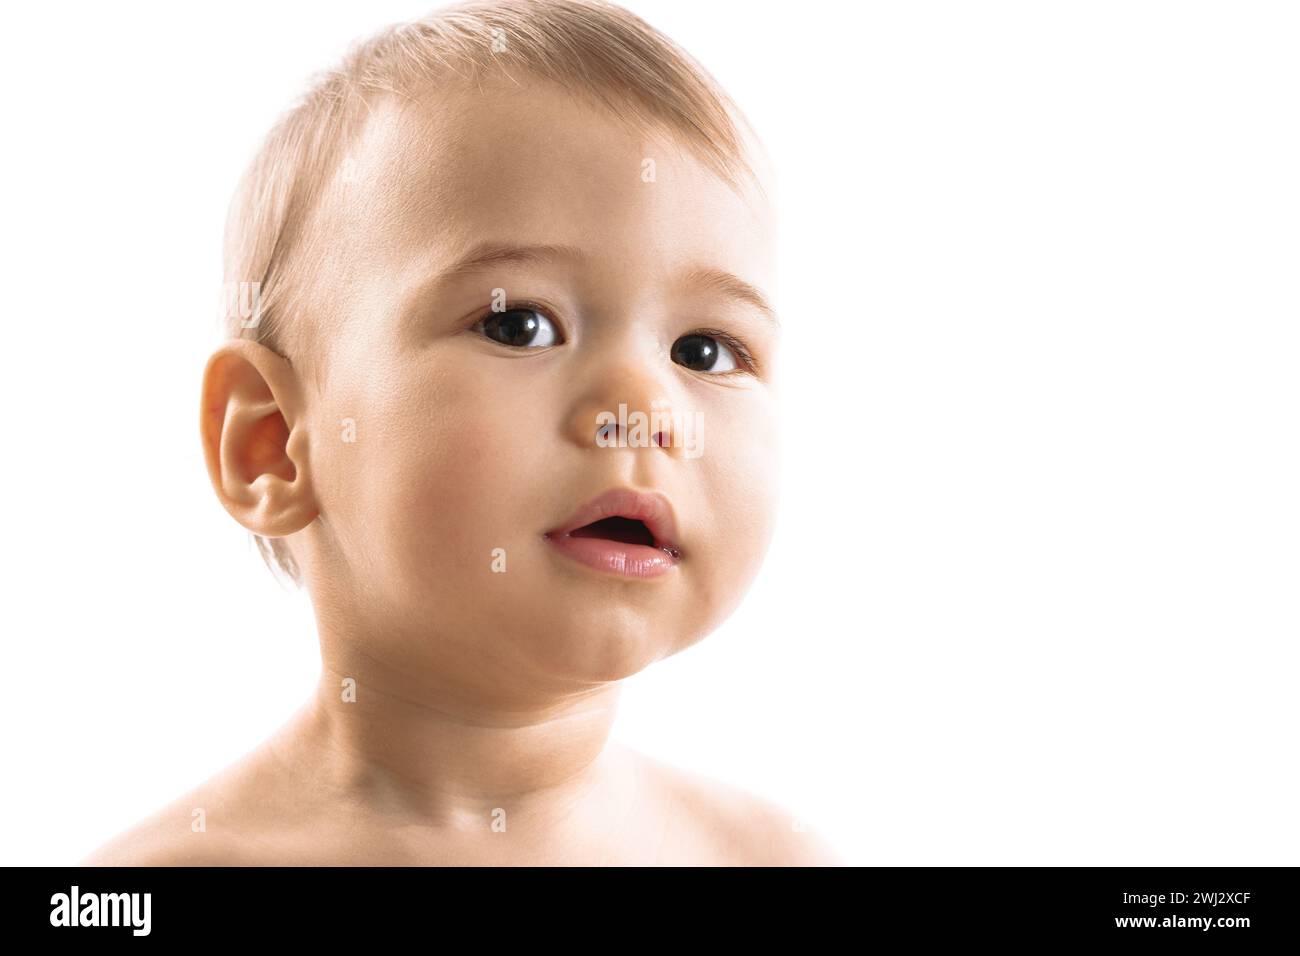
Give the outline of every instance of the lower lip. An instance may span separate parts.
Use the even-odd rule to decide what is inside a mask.
[[[579,563],[606,573],[631,578],[653,578],[666,574],[677,566],[678,559],[661,549],[649,546],[619,542],[606,539],[546,534],[546,539],[556,550]]]

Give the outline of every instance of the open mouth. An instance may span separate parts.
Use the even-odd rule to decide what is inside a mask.
[[[564,524],[542,535],[555,549],[573,559],[598,570],[626,577],[644,578],[662,576],[677,566],[682,555],[676,543],[676,528],[670,502],[662,495],[630,489],[615,489],[599,496],[583,506]]]
[[[638,544],[652,547],[656,546],[655,537],[642,520],[619,516],[612,516],[587,524],[568,533],[573,537],[599,538],[629,544]]]

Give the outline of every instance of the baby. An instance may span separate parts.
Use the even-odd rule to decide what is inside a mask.
[[[810,865],[842,862],[825,841],[776,804],[709,777],[677,770],[609,739],[622,680],[704,638],[732,612],[756,574],[771,537],[776,492],[775,365],[779,327],[769,296],[775,233],[761,146],[715,81],[669,40],[623,9],[594,0],[488,1],[447,8],[358,45],[274,128],[241,184],[227,228],[228,338],[209,359],[202,382],[201,437],[212,484],[223,507],[255,536],[267,562],[310,592],[323,662],[317,691],[264,745],[84,858],[83,865]]]

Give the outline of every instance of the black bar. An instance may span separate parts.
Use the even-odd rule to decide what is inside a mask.
[[[622,868],[383,868],[172,867],[168,868],[12,868],[7,871],[4,924],[8,931],[54,943],[62,935],[93,943],[112,937],[144,946],[151,940],[198,943],[379,941],[403,936],[433,948],[465,938],[490,945],[513,930],[559,943],[569,933],[600,944],[641,943],[657,932],[681,944],[687,931],[735,939],[790,929],[810,944],[842,937],[853,946],[888,940],[967,942],[1088,942],[1248,947],[1264,943],[1293,948],[1300,922],[1297,868],[978,868],[698,868],[673,870]],[[135,897],[140,910],[121,909],[118,926],[51,925],[51,917],[71,917],[71,888],[76,885],[80,917],[101,893],[149,894],[148,934],[142,934],[144,896]],[[58,893],[67,901],[56,914]]]

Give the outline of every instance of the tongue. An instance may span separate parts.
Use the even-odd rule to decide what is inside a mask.
[[[638,520],[621,517],[610,517],[592,523],[570,532],[571,537],[586,537],[607,539],[623,543],[653,546],[655,540],[644,523]]]

